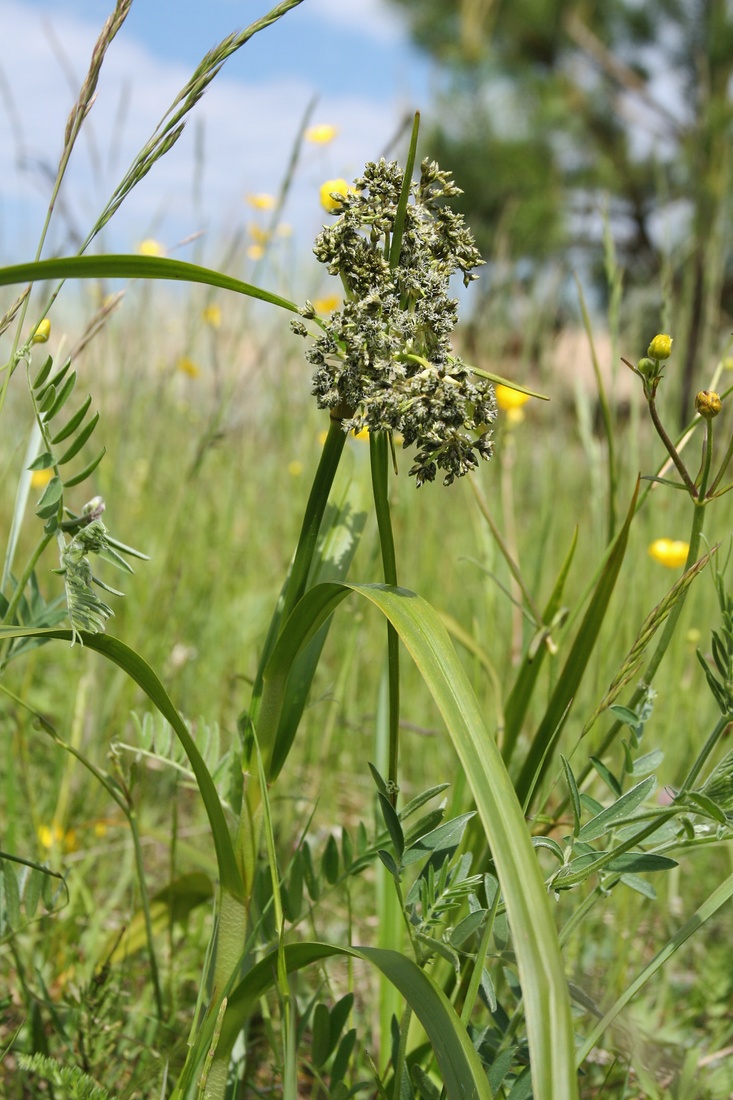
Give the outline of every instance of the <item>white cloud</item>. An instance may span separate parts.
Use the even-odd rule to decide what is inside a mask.
[[[153,232],[169,245],[205,226],[214,240],[251,218],[242,198],[248,191],[278,191],[305,106],[319,88],[301,77],[255,83],[228,78],[224,69],[197,106],[178,145],[152,169],[114,219],[105,238],[105,248],[130,250],[141,237]],[[6,111],[0,102],[0,255],[5,262],[28,257],[35,248],[61,147],[66,120],[75,97],[54,54],[37,9],[30,9],[16,0],[3,0],[3,71],[19,119],[20,150]],[[156,58],[145,46],[126,35],[124,27],[109,50],[88,124],[75,149],[62,196],[74,224],[85,234],[121,175],[190,74],[186,67]],[[339,137],[330,147],[306,147],[286,214],[305,244],[322,220],[316,189],[325,178],[358,174],[365,160],[377,157],[397,128],[400,109],[369,98],[367,94],[325,95],[319,99],[317,121],[327,121],[339,127]],[[53,15],[53,32],[78,83],[83,79],[99,27],[74,17]],[[204,137],[202,205],[196,210],[193,200],[196,171],[195,132],[199,125]],[[49,244],[69,250],[62,216]],[[359,14],[379,12],[375,0],[359,3]],[[327,11],[331,0],[314,0],[316,10]],[[23,154],[25,168],[18,166],[16,152]]]
[[[405,37],[405,23],[394,7],[383,0],[307,0],[308,12],[332,26],[338,26],[364,34],[378,41],[387,42],[396,42]]]

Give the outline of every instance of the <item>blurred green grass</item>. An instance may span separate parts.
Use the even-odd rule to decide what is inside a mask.
[[[236,720],[246,704],[260,646],[291,554],[328,417],[310,399],[308,369],[285,321],[222,297],[222,328],[214,329],[202,320],[207,299],[195,288],[173,297],[163,288],[133,286],[110,321],[77,359],[81,389],[90,391],[102,415],[99,436],[108,449],[92,486],[107,502],[105,521],[114,536],[149,553],[150,563],[138,563],[109,627],[159,671],[176,705],[193,723],[220,724],[224,746],[237,743]],[[70,906],[44,923],[49,937],[36,947],[46,983],[61,995],[93,970],[94,956],[137,907],[130,838],[102,789],[5,700],[0,700],[0,720],[8,748],[0,792],[7,847],[74,868]],[[578,524],[578,549],[568,583],[569,603],[587,588],[604,548],[604,447],[592,430],[593,396],[576,392],[572,374],[544,366],[539,382],[551,401],[527,404],[522,424],[497,423],[495,457],[476,477],[500,530],[515,529],[517,556],[538,605],[545,603]],[[278,835],[286,853],[315,806],[314,836],[371,817],[372,787],[366,762],[374,757],[374,729],[385,639],[377,621],[347,602],[334,622],[301,731],[276,799]],[[424,596],[475,638],[489,657],[505,690],[512,684],[516,615],[506,594],[511,578],[466,482],[413,488],[409,458],[398,449],[399,476],[392,482],[399,582]],[[81,647],[45,646],[12,665],[5,683],[69,737],[76,729],[81,749],[100,767],[106,767],[112,741],[136,742],[131,711],[143,712],[146,704],[123,676]],[[564,733],[563,752],[571,749],[647,615],[677,577],[648,558],[647,545],[658,536],[687,537],[689,503],[682,494],[655,490],[633,524],[629,548],[602,638]],[[678,633],[655,684],[658,695],[643,747],[665,749],[659,782],[674,785],[701,745],[716,715],[693,651],[697,642],[705,649],[717,613],[712,584],[705,574],[693,586]],[[628,891],[615,894],[602,922],[568,947],[568,962],[605,998],[621,990],[684,900],[685,913],[710,891],[698,855],[692,877],[683,859],[679,877],[670,876],[657,908]],[[166,768],[139,763],[137,777],[146,864],[154,890],[171,876],[171,831],[178,830],[177,870],[187,870],[207,856],[204,816],[194,794]],[[465,807],[466,791],[430,700],[415,671],[404,661],[402,754],[405,796],[449,777],[456,811]],[[619,510],[627,508],[639,470],[653,472],[661,449],[641,414],[641,394],[628,415],[618,416]],[[0,524],[8,525],[31,416],[20,392],[11,395],[7,432],[0,442]],[[183,1005],[181,988],[200,964],[209,917],[196,914],[176,961],[177,1003]],[[651,1037],[657,1010],[671,1027],[673,991],[689,971],[670,969],[643,1000]],[[74,851],[48,853],[38,840],[38,828],[51,823],[65,782],[64,829],[74,830]],[[380,580],[376,531],[369,523],[350,576],[357,581]],[[487,714],[498,709],[492,685],[477,659],[461,650]],[[526,728],[538,721],[567,644],[548,662]],[[345,470],[368,486],[368,446],[351,439]],[[711,542],[729,535],[729,498],[723,498],[706,531]],[[39,580],[47,595],[59,590],[52,556],[40,563]],[[145,959],[138,955],[121,980],[144,990]],[[604,716],[577,752],[580,767],[609,724]],[[711,882],[729,862],[728,853],[710,850]],[[28,516],[18,560],[37,535]],[[568,917],[578,898],[564,895],[557,918]],[[89,947],[83,959],[74,947],[82,932]],[[511,376],[512,364],[497,362],[490,369]],[[710,960],[697,955],[702,982]]]

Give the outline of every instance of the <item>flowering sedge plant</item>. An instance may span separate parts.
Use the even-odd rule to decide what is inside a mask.
[[[317,259],[343,282],[346,301],[321,324],[322,332],[305,355],[314,368],[313,391],[320,407],[337,411],[345,431],[396,432],[403,436],[405,448],[415,443],[417,454],[410,472],[418,485],[434,479],[439,468],[447,485],[492,455],[490,425],[497,413],[493,387],[452,353],[450,337],[457,321],[457,302],[449,293],[450,277],[461,270],[465,286],[475,277],[473,270],[483,262],[461,217],[444,202],[461,192],[435,162],[423,161],[419,181],[409,187],[413,200],[402,209],[404,221],[397,225],[405,174],[396,162],[369,163],[351,188],[331,196],[336,223],[319,234],[314,250]],[[309,332],[301,321],[291,323],[296,332],[305,336]],[[309,305],[301,313],[311,320],[316,311]]]

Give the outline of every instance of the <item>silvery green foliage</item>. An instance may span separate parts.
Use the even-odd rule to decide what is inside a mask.
[[[435,162],[423,161],[419,183],[412,183],[412,201],[407,204],[398,263],[389,261],[404,173],[396,162],[367,163],[364,173],[336,210],[337,221],[318,235],[314,249],[317,258],[342,279],[347,295],[342,308],[323,322],[323,330],[305,356],[315,367],[312,389],[320,407],[338,410],[345,430],[391,431],[402,434],[405,447],[415,443],[418,451],[411,471],[418,485],[434,479],[438,468],[445,472],[445,485],[468,472],[492,454],[489,426],[497,414],[493,388],[451,352],[450,335],[457,321],[457,301],[449,296],[449,277],[460,269],[466,286],[475,276],[470,270],[483,263],[462,217],[445,205],[445,200],[461,192]],[[307,336],[305,325],[295,321],[294,331]],[[315,316],[311,307],[300,312],[307,318]]]
[[[90,554],[100,555],[110,564],[127,573],[134,572],[123,554],[148,561],[147,555],[114,539],[109,533],[101,519],[106,507],[103,498],[98,495],[84,505],[79,516],[65,508],[68,518],[58,526],[57,535],[61,567],[52,571],[64,577],[67,609],[73,633],[73,640],[81,641],[80,630],[103,634],[106,622],[115,612],[95,594],[92,583],[120,598],[125,594],[110,586],[94,575],[88,558]],[[68,543],[65,532],[74,532]]]
[[[98,554],[108,548],[106,529],[101,519],[94,519],[76,533],[68,544],[63,540],[60,551],[61,564],[58,571],[64,578],[68,613],[75,639],[82,630],[94,633],[104,632],[106,621],[114,614],[111,608],[100,599],[92,588],[94,578],[88,558],[89,553]]]

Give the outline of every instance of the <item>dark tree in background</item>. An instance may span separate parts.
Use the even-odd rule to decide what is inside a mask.
[[[663,282],[675,297],[675,328],[688,382],[721,322],[721,308],[733,313],[733,267],[731,263],[731,138],[733,134],[733,2],[725,0],[391,0],[406,11],[416,41],[436,58],[447,78],[445,95],[427,142],[432,154],[451,168],[465,192],[463,206],[487,259],[499,252],[535,271],[553,257],[579,267],[603,287],[603,213],[606,209],[627,286],[657,287],[659,307]]]

